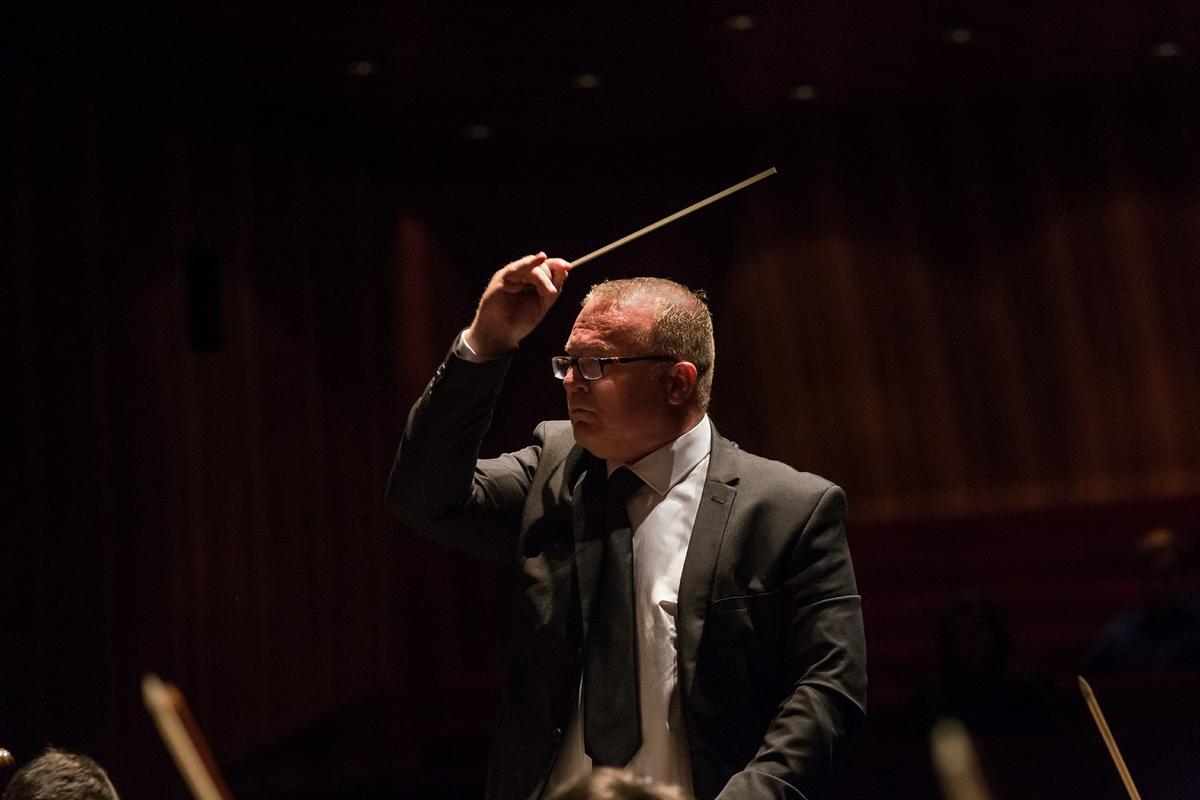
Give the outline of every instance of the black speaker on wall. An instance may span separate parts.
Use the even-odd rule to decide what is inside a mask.
[[[221,300],[219,263],[215,251],[207,244],[198,244],[189,249],[185,261],[185,283],[188,337],[190,346],[195,350],[210,351],[219,349],[221,345]]]

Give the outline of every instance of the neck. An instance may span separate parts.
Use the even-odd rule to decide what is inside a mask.
[[[669,444],[690,431],[703,419],[704,412],[697,412],[682,416],[662,432],[661,436],[655,437],[653,444],[639,450],[636,454],[626,458],[618,459],[619,463],[633,464],[664,446]]]

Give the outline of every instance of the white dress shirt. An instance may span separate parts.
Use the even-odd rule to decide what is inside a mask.
[[[676,620],[679,583],[708,468],[711,449],[711,427],[707,416],[682,436],[631,465],[608,462],[608,474],[625,465],[645,482],[626,504],[632,528],[636,635],[642,744],[627,768],[661,782],[676,784],[691,792],[692,786],[689,751],[684,724],[677,667]],[[591,759],[585,754],[582,727],[582,682],[579,700],[569,722],[550,777],[547,795],[574,781],[591,769]]]

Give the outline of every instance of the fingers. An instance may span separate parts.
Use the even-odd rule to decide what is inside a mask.
[[[552,276],[556,283],[564,280],[573,267],[572,263],[560,258],[549,258],[544,262],[544,266],[550,270]]]
[[[532,268],[530,275],[537,282],[533,284],[541,296],[554,296],[558,294],[558,290],[552,278],[550,269],[544,261]]]
[[[543,251],[514,261],[501,270],[502,289],[510,293],[519,293],[533,291],[544,297],[554,297],[558,295],[572,266],[569,262],[559,258],[549,258]]]
[[[542,265],[549,270],[551,280],[555,289],[555,295],[560,294],[570,271],[573,265],[563,259],[555,258],[550,258]]]
[[[499,271],[498,275],[501,279],[503,287],[507,292],[520,292],[527,291],[526,287],[537,279],[531,277],[534,270],[545,261],[547,257],[543,251],[511,262]]]
[[[547,256],[544,251],[532,255],[528,255],[509,264],[508,267],[527,268],[535,267],[547,260]]]

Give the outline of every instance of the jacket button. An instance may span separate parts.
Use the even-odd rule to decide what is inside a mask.
[[[563,730],[560,728],[555,728],[551,735],[552,744],[557,745],[560,743],[563,737]]]

